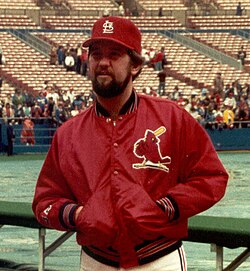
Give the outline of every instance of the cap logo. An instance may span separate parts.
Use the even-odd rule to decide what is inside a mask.
[[[103,33],[113,33],[114,28],[113,27],[113,22],[111,22],[107,20],[106,20],[104,24],[103,25]]]

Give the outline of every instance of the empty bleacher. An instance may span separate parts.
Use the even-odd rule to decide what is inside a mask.
[[[140,4],[143,8],[144,10],[151,11],[158,11],[161,6],[164,10],[174,11],[172,10],[187,10],[187,8],[184,4],[182,0],[174,0],[170,1],[166,0],[154,0],[156,1],[148,0],[137,0],[138,4]]]
[[[40,28],[40,26],[36,24],[33,20],[26,15],[0,15],[0,28],[7,29],[11,28],[20,29],[36,29]]]
[[[81,16],[83,17],[75,16],[42,16],[42,24],[43,28],[56,29],[91,29],[94,22],[99,18],[96,16]],[[162,18],[159,17],[145,16],[138,17],[134,16],[129,17],[140,29],[147,30],[165,30],[176,29],[180,30],[185,28],[175,17],[171,16]]]
[[[219,8],[227,10],[232,10],[232,9],[236,10],[236,6],[237,6],[239,2],[241,2],[241,6],[245,8],[247,9],[245,10],[249,10],[250,8],[250,1],[248,0],[240,0],[242,1],[236,0],[217,0],[214,2],[216,2],[219,7]]]
[[[69,7],[73,10],[84,10],[89,12],[94,11],[98,11],[102,12],[103,10],[108,9],[111,13],[112,11],[113,10],[117,10],[117,5],[115,5],[115,2],[110,0],[101,0],[103,1],[97,0],[90,0],[86,1],[78,0],[67,0],[67,3]]]
[[[216,29],[248,29],[250,25],[250,18],[246,15],[242,16],[230,15],[215,15],[213,16],[189,16],[188,19],[187,25],[189,28],[198,29],[203,29],[207,30]]]
[[[249,40],[242,37],[225,32],[207,33],[201,32],[203,33],[194,33],[190,36],[198,41],[206,44],[233,57],[237,58],[238,51],[240,50],[241,46],[243,46],[245,51],[247,52],[246,63],[246,64],[250,64],[250,42]]]
[[[27,9],[38,9],[40,8],[36,5],[36,1],[30,0],[0,0],[0,9],[22,9],[26,8]]]

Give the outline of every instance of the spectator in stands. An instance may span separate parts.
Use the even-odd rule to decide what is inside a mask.
[[[44,109],[46,103],[47,105],[47,99],[44,94],[43,91],[40,91],[38,94],[37,98],[36,96],[36,101],[41,109],[43,113]]]
[[[59,102],[58,105],[55,110],[55,119],[57,123],[57,126],[60,127],[67,119],[67,115],[65,109],[63,105],[63,102]]]
[[[109,17],[110,15],[110,10],[107,8],[106,7],[103,11],[103,15],[101,16],[105,17]]]
[[[23,122],[23,125],[21,133],[21,143],[28,145],[34,145],[35,143],[34,125],[33,121],[30,118],[26,117],[25,118]]]
[[[10,103],[6,103],[3,109],[2,113],[3,117],[7,123],[8,118],[9,119],[13,119],[14,117],[15,112]]]
[[[238,4],[236,8],[236,15],[238,16],[242,16],[243,12],[244,9],[246,9],[241,6],[241,2],[238,2]]]
[[[163,15],[163,7],[159,7],[158,14],[159,17],[162,17]]]
[[[156,54],[154,58],[154,69],[157,71],[161,71],[163,67],[162,66],[163,61],[164,57],[164,47],[161,47]]]
[[[200,14],[200,9],[198,4],[197,1],[195,1],[193,2],[194,16],[199,16]]]
[[[13,106],[12,101],[12,96],[10,92],[9,91],[4,99],[4,104],[6,105],[8,103],[12,106]]]
[[[125,9],[125,16],[131,16],[132,14],[129,8],[127,6]]]
[[[149,62],[148,66],[151,67],[153,67],[154,69],[155,65],[155,58],[156,52],[154,48],[152,46],[149,50]]]
[[[72,104],[72,108],[76,108],[74,107],[77,106],[77,108],[79,111],[82,107],[82,103],[83,105],[84,101],[81,96],[82,95],[77,95],[74,100]]]
[[[248,93],[247,97],[246,102],[249,108],[250,108],[250,93]]]
[[[65,50],[63,46],[61,45],[60,44],[57,50],[57,54],[58,64],[60,65],[64,65],[65,55]]]
[[[34,105],[34,101],[35,99],[34,95],[30,92],[28,92],[25,88],[22,92],[23,97],[25,102],[24,102],[25,104],[24,105],[26,104],[30,107]]]
[[[216,129],[221,130],[222,130],[224,126],[223,113],[220,107],[218,108],[217,109],[215,115]]]
[[[42,110],[39,105],[37,101],[35,101],[35,103],[31,108],[31,116],[34,121],[35,124],[39,124],[43,122],[42,121],[41,119],[43,111]]]
[[[75,66],[76,64],[75,59],[73,54],[73,50],[70,50],[70,51],[66,53],[66,55],[64,63],[65,66],[67,71],[75,71]]]
[[[175,101],[177,101],[179,98],[181,92],[178,86],[179,85],[176,85],[173,90],[169,95],[169,99]]]
[[[12,103],[14,107],[14,108],[16,111],[18,107],[20,104],[22,108],[23,107],[25,103],[25,99],[22,94],[21,91],[22,90],[16,89],[15,90],[14,95],[12,97]]]
[[[149,49],[148,51],[147,47],[142,47],[142,51],[141,54],[143,59],[143,63],[144,65],[148,65],[150,61],[149,53]]]
[[[3,53],[1,45],[0,47],[0,65],[4,64],[2,62],[2,57]]]
[[[75,98],[75,94],[74,87],[71,86],[71,88],[70,86],[67,92],[67,96],[69,97],[70,101],[71,105],[72,104]]]
[[[231,107],[231,108],[234,112],[236,111],[237,103],[235,98],[234,95],[233,91],[230,91],[228,95],[224,101],[224,105],[225,104]]]
[[[76,52],[76,72],[79,74],[81,74],[82,61],[82,57],[81,59],[83,49],[81,44],[80,43],[77,45]]]
[[[124,4],[122,1],[118,7],[118,12],[119,16],[124,16],[125,14]]]
[[[59,91],[58,87],[54,84],[53,86],[49,87],[47,87],[47,93],[46,97],[48,100],[51,96],[52,97],[54,102],[55,102],[56,106],[58,104],[59,96]]]
[[[247,57],[246,51],[244,50],[244,46],[241,46],[240,50],[238,52],[237,57],[240,61],[243,66],[244,66],[246,57]]]
[[[24,107],[23,108],[24,116],[27,117],[31,117],[31,108],[30,104],[26,101]]]
[[[196,119],[199,123],[201,119],[201,116],[200,116],[198,111],[196,107],[194,106],[193,105],[190,109],[189,113],[190,111],[190,114],[194,117],[192,118]]]
[[[215,124],[216,114],[216,109],[215,111],[212,105],[209,105],[205,113],[204,119],[205,121],[205,129],[209,129],[211,130],[215,129],[214,124]]]
[[[168,60],[167,62],[167,56],[165,51],[165,47],[161,47],[161,50],[163,54],[162,63],[162,69],[164,69],[164,68],[167,64]]]
[[[226,108],[223,113],[223,120],[227,127],[231,129],[232,128],[234,127],[234,121],[235,115],[232,109],[232,107],[226,100],[224,103],[225,108]]]
[[[15,138],[15,132],[13,126],[13,125],[15,121],[11,119],[9,119],[8,121],[7,130],[6,128],[7,136],[7,154],[8,156],[12,156],[13,154],[13,145]]]
[[[81,74],[86,77],[87,76],[88,66],[88,53],[86,48],[82,48],[81,61]]]
[[[23,107],[20,103],[15,110],[15,115],[14,115],[17,120],[18,124],[21,124],[21,120],[25,115],[23,109]]]
[[[241,96],[240,99],[238,109],[238,120],[241,121],[248,121],[249,119],[249,107],[247,103],[247,102],[243,96]],[[247,123],[242,123],[241,126],[242,128],[246,128],[248,127]]]
[[[0,95],[2,91],[2,87],[3,79],[0,74]]]
[[[73,117],[80,113],[82,111],[78,109],[77,105],[75,105],[73,109],[71,111],[71,117]]]
[[[167,74],[166,69],[164,69],[160,71],[157,76],[158,76],[159,80],[158,94],[161,95],[159,96],[165,95],[166,80]]]
[[[222,76],[222,73],[221,72],[217,72],[217,73],[214,79],[213,84],[214,88],[214,92],[209,94],[213,94],[211,95],[216,94],[218,93],[223,100],[225,95],[224,90],[224,80]]]
[[[56,65],[57,61],[57,56],[56,47],[52,46],[49,54],[50,58],[50,64],[52,65]]]
[[[55,101],[54,101],[52,96],[51,95],[48,99],[48,115],[51,119],[54,115],[55,117],[55,110],[56,108]]]

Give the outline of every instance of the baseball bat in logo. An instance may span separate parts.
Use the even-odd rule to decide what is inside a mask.
[[[171,158],[168,156],[162,156],[159,143],[160,143],[160,139],[159,137],[166,132],[166,127],[162,126],[157,129],[153,131],[148,129],[146,131],[144,137],[136,141],[133,151],[137,158],[143,158],[143,159],[142,163],[137,163],[132,165],[133,169],[152,168],[162,170],[169,173],[169,169],[166,165],[171,163]]]

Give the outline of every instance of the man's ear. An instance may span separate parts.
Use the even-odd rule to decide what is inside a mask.
[[[134,76],[138,73],[140,73],[138,72],[142,69],[142,65],[137,63],[134,63],[131,68],[131,72],[132,76]]]

